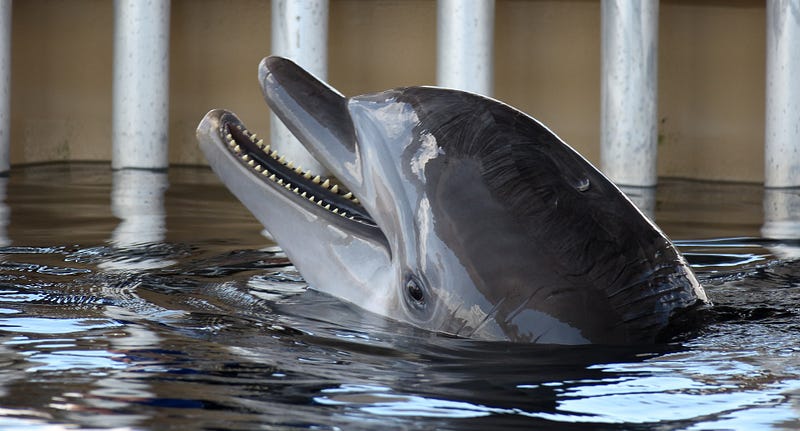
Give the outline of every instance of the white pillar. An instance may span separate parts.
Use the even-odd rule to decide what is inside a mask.
[[[493,41],[495,0],[437,0],[437,85],[444,87],[455,88],[489,96],[493,90]]]
[[[272,54],[290,59],[324,82],[327,78],[328,0],[272,0]],[[274,149],[305,169],[322,174],[326,173],[322,167],[305,149],[275,115],[271,113],[271,144]]]
[[[766,73],[766,112],[765,135],[765,187],[789,187],[800,186],[800,0],[769,0],[766,5],[767,24]]]
[[[8,172],[10,165],[10,87],[11,65],[11,24],[12,0],[0,0],[0,174]]]
[[[112,165],[114,169],[130,168],[163,169],[168,167],[169,89],[169,38],[170,0],[114,0],[114,33],[112,131],[113,152]]]
[[[657,64],[658,0],[603,0],[601,4],[602,33],[601,38],[602,73],[601,82],[601,169],[614,183],[635,186],[653,186],[657,183],[656,160],[658,131],[657,126]]]

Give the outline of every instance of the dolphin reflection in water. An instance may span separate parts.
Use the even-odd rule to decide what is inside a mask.
[[[198,141],[210,164],[222,181],[268,230],[313,289],[331,294],[369,311],[428,330],[477,339],[560,344],[626,344],[659,342],[675,319],[709,303],[705,293],[687,263],[667,237],[600,172],[537,120],[503,103],[471,93],[432,87],[409,87],[347,98],[286,58],[268,57],[259,64],[259,79],[267,104],[332,177],[325,178],[295,166],[248,130],[231,111],[211,110],[197,128]]]

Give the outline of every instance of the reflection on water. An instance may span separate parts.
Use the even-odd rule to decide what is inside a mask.
[[[136,169],[121,169],[113,172],[113,177],[111,199],[111,208],[113,215],[120,219],[120,225],[114,229],[110,242],[113,246],[122,248],[155,243],[160,243],[164,240],[166,231],[164,201],[164,194],[168,187],[168,181],[166,172]]]
[[[7,228],[10,216],[9,212],[10,210],[6,202],[6,194],[8,178],[4,176],[0,176],[0,247],[8,246],[11,242],[7,234]]]
[[[764,223],[760,233],[766,238],[785,240],[800,240],[800,189],[792,188],[781,189],[767,188],[764,193]],[[800,257],[800,242],[784,241],[771,247],[772,251],[784,259],[796,259]]]
[[[11,241],[0,247],[0,429],[442,429],[446,430],[527,429],[797,429],[800,425],[800,318],[797,311],[800,263],[783,251],[796,242],[797,206],[793,192],[764,194],[758,186],[666,182],[643,199],[643,205],[686,254],[717,306],[702,317],[702,328],[667,345],[620,347],[585,346],[563,347],[480,342],[439,336],[368,315],[333,298],[309,290],[285,257],[261,236],[261,227],[225,190],[207,169],[175,168],[168,174],[112,172],[102,165],[35,166],[11,172],[6,191],[6,232]]]
[[[167,172],[139,169],[121,169],[113,172],[111,199],[111,209],[114,216],[120,219],[119,225],[115,228],[109,241],[110,245],[125,252],[102,263],[98,267],[109,270],[153,269],[171,265],[174,261],[157,257],[144,258],[134,251],[164,242],[166,231],[166,214],[164,206],[164,195],[168,187]]]

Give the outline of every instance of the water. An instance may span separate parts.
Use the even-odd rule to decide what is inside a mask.
[[[261,227],[205,168],[173,168],[168,175],[143,172],[112,173],[105,165],[71,164],[18,168],[2,186],[0,216],[0,429],[365,429],[441,429],[445,430],[532,429],[641,430],[796,429],[800,426],[800,260],[800,242],[762,238],[763,233],[786,238],[797,232],[795,192],[765,193],[759,186],[664,182],[657,195],[644,198],[659,223],[687,255],[716,305],[698,332],[669,345],[621,347],[559,347],[480,342],[435,335],[370,316],[325,295],[306,290],[302,279],[278,249],[260,235]]]

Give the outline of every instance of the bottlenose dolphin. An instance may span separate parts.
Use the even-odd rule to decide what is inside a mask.
[[[324,178],[294,166],[247,129],[231,111],[211,110],[197,128],[198,141],[212,168],[231,191],[269,231],[312,288],[334,295],[372,312],[436,332],[481,339],[563,344],[603,343],[614,344],[656,342],[674,317],[709,302],[686,261],[662,232],[642,214],[608,179],[537,120],[503,103],[471,93],[432,87],[410,87],[347,98],[287,59],[269,56],[259,64],[259,80],[267,103],[305,147],[333,176]]]

